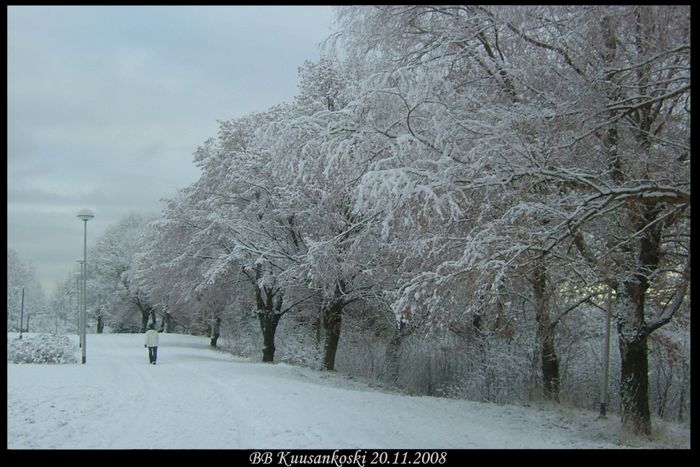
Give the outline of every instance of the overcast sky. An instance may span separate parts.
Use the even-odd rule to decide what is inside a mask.
[[[8,248],[14,249],[24,261],[33,265],[47,295],[76,268],[76,260],[82,256],[83,224],[76,216],[81,207],[94,210],[96,217],[88,223],[88,247],[106,229],[130,212],[160,212],[160,198],[171,196],[198,178],[199,172],[191,160],[196,147],[217,133],[217,120],[227,120],[291,100],[297,91],[297,69],[305,61],[319,58],[319,45],[331,32],[333,8],[316,6],[220,6],[198,7],[166,6],[7,6],[8,145],[7,160],[8,192]]]

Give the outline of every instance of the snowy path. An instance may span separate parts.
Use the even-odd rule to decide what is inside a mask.
[[[161,334],[158,366],[148,365],[142,335],[88,335],[87,363],[71,365],[8,364],[8,448],[133,449],[147,448],[186,449],[221,449],[442,448],[616,448],[620,446],[583,438],[552,415],[535,409],[424,397],[411,397],[369,390],[340,376],[282,364],[274,365],[248,362],[208,348],[208,339],[201,337]]]

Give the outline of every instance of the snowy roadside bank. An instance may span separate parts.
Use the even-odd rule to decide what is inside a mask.
[[[688,448],[690,434],[673,425],[661,425],[651,441],[618,435],[619,421],[613,418],[600,422],[594,420],[591,413],[565,408],[502,406],[468,401],[399,395],[376,391],[338,375],[282,364],[276,365],[253,363],[208,348],[208,338],[169,334],[161,335],[158,366],[149,365],[141,334],[89,335],[86,365],[8,364],[8,449],[357,449],[561,449]]]

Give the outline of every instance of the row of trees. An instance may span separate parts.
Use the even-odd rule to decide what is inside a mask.
[[[113,332],[144,332],[150,322],[156,323],[159,315],[145,296],[142,288],[134,278],[137,261],[143,250],[143,240],[148,224],[157,217],[152,214],[131,213],[117,223],[107,228],[88,251],[88,261],[87,304],[89,323],[96,333],[102,333],[106,326]],[[67,329],[77,333],[77,313],[78,307],[80,266],[76,263],[75,268],[58,287],[53,298],[52,305],[59,313],[74,316],[75,322]]]
[[[202,144],[194,156],[202,177],[166,203],[161,215],[144,228],[146,219],[129,218],[107,233],[90,255],[96,265],[91,291],[94,312],[124,324],[132,312],[142,328],[159,314],[163,325],[192,332],[208,326],[214,346],[225,322],[239,339],[251,316],[258,320],[263,361],[275,361],[277,328],[287,315],[316,348],[322,368],[335,369],[342,334],[357,352],[379,343],[385,347],[382,376],[397,383],[407,370],[405,355],[419,342],[440,354],[446,374],[458,371],[444,355],[459,352],[468,382],[481,375],[486,389],[515,376],[541,388],[545,397],[557,402],[571,368],[562,368],[562,343],[584,353],[587,343],[571,327],[600,329],[608,308],[616,325],[619,399],[623,426],[636,433],[651,433],[650,396],[664,393],[657,378],[650,390],[649,375],[669,364],[649,363],[649,344],[685,362],[690,270],[690,13],[684,6],[454,6],[338,7],[337,33],[327,40],[325,57],[301,66],[299,92],[293,102],[221,123],[218,135]],[[682,383],[681,408],[687,383]]]

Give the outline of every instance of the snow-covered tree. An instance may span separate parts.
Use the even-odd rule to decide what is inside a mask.
[[[43,289],[36,276],[33,266],[22,259],[15,250],[8,248],[7,257],[7,329],[20,331],[20,327],[26,332],[31,317],[32,323],[32,330],[47,331],[53,330],[53,315],[49,316],[49,311]],[[21,317],[23,322],[19,323]]]
[[[141,331],[145,331],[149,318],[155,322],[153,306],[145,295],[143,289],[135,277],[137,260],[142,251],[146,226],[155,216],[131,213],[103,233],[89,252],[88,295],[88,307],[95,322],[96,332],[100,333],[106,324],[114,330],[132,330],[139,322]]]
[[[256,130],[269,121],[285,113],[284,105],[267,112],[221,123],[218,138],[204,142],[195,155],[195,162],[203,170],[200,179],[182,192],[179,199],[171,200],[157,229],[162,233],[161,239],[155,241],[181,246],[163,264],[172,270],[199,271],[192,274],[179,274],[188,284],[180,289],[195,296],[205,297],[220,290],[217,284],[239,282],[241,278],[247,279],[249,284],[246,288],[254,293],[257,313],[263,336],[263,361],[274,361],[274,337],[279,319],[306,297],[289,287],[289,271],[297,262],[293,222],[279,208],[276,181],[272,172],[269,153],[259,145],[255,137]],[[144,271],[153,278],[162,275]],[[227,302],[219,299],[221,306]],[[212,302],[210,296],[204,302]]]
[[[50,298],[49,303],[49,308],[55,315],[55,327],[59,333],[67,334],[72,333],[78,333],[78,321],[79,317],[78,302],[78,283],[77,281],[78,273],[76,264],[76,270],[68,274],[57,286]]]
[[[570,135],[570,144],[564,148],[578,156],[587,155],[590,163],[558,172],[581,195],[564,227],[598,276],[615,294],[615,310],[621,359],[621,396],[623,425],[632,431],[647,434],[651,432],[648,380],[648,338],[657,329],[669,322],[685,302],[690,273],[689,237],[690,203],[689,141],[690,133],[690,13],[688,7],[640,6],[603,8],[584,12],[578,19],[585,29],[578,47],[568,47],[572,57],[582,62],[581,72],[571,76],[571,87],[577,89],[569,104],[581,106],[576,118],[583,128]],[[656,303],[648,299],[658,293],[664,297]]]
[[[294,269],[298,288],[305,288],[314,295],[319,307],[319,328],[325,334],[323,367],[332,371],[340,336],[343,311],[349,304],[372,297],[383,277],[380,270],[383,259],[375,217],[353,212],[355,189],[368,163],[366,151],[372,141],[364,141],[355,124],[350,94],[350,79],[337,62],[324,58],[317,63],[307,62],[300,72],[300,91],[295,105],[285,117],[269,123],[259,130],[259,142],[270,152],[280,213],[286,217],[297,253]]]
[[[687,249],[689,196],[688,149],[689,121],[689,9],[680,7],[584,7],[379,6],[341,9],[342,40],[350,49],[350,57],[371,57],[374,74],[364,85],[368,99],[364,125],[385,136],[391,147],[364,176],[359,188],[358,210],[384,210],[386,223],[404,244],[413,230],[412,243],[429,241],[431,262],[422,257],[425,268],[406,283],[394,308],[415,311],[417,300],[436,316],[449,316],[444,307],[452,282],[471,277],[469,314],[479,314],[481,299],[498,307],[501,285],[513,278],[513,271],[529,269],[545,378],[550,371],[549,392],[556,387],[556,360],[551,343],[552,301],[559,292],[551,289],[550,269],[565,273],[557,282],[577,286],[583,293],[573,297],[573,305],[591,297],[602,284],[615,290],[622,362],[622,416],[625,426],[637,432],[649,433],[646,357],[646,337],[670,319],[682,304],[690,268],[683,265]],[[654,281],[671,282],[678,278],[662,307],[651,320],[644,317],[645,294]],[[583,257],[594,269],[566,272],[566,265],[580,264]],[[386,209],[387,199],[397,200],[399,208]]]

